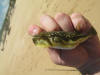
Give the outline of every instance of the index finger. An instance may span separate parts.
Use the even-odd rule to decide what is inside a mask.
[[[31,36],[37,35],[38,34],[43,31],[43,29],[37,25],[33,25],[29,27],[28,32]]]

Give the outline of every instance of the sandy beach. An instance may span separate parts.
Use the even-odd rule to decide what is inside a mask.
[[[36,24],[40,25],[40,23],[39,19],[42,14],[46,14],[45,13],[50,15],[53,16],[58,12],[64,12],[70,15],[71,14],[74,12],[78,12],[82,13],[85,17],[89,19],[89,20],[97,31],[98,33],[99,38],[100,36],[100,0],[63,0],[17,0],[15,6],[15,8],[10,21],[10,27],[11,29],[9,35],[6,36],[6,41],[4,45],[4,50],[2,51],[0,51],[0,75],[81,75],[81,73],[76,69],[72,67],[69,67],[56,65],[51,61],[49,56],[46,50],[47,49],[42,48],[38,48],[34,46],[32,41],[32,37],[28,35],[28,27],[31,25]]]

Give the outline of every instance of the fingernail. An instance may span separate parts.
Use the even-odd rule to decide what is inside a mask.
[[[84,27],[83,26],[82,24],[78,24],[76,27],[76,30],[80,30]]]
[[[35,26],[30,26],[29,29],[29,34],[33,36],[37,34],[39,34],[40,30],[39,27]]]
[[[38,34],[38,29],[36,28],[34,28],[32,32],[32,35],[34,35]]]

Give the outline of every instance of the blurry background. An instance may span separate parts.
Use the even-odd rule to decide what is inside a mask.
[[[82,75],[76,69],[72,67],[62,66],[56,65],[52,63],[46,50],[47,49],[42,48],[38,48],[34,46],[32,41],[32,37],[28,35],[27,31],[29,26],[35,24],[40,24],[39,19],[42,14],[46,14],[45,13],[50,15],[53,16],[58,12],[62,12],[66,13],[70,15],[71,14],[74,12],[79,12],[83,14],[92,24],[96,29],[98,33],[99,37],[100,35],[100,9],[100,0],[16,0],[14,11],[10,19],[10,23],[7,24],[3,27],[7,27],[9,24],[8,30],[10,30],[9,34],[10,35],[4,33],[2,36],[4,37],[1,38],[6,42],[4,43],[3,44],[4,45],[3,52],[1,49],[0,54],[0,75],[41,75],[52,75]],[[0,16],[2,11],[1,7],[1,3],[0,6]],[[5,30],[2,32],[6,32],[7,28],[2,29]],[[5,37],[3,35],[5,34],[7,36]],[[8,6],[7,4],[6,6]],[[1,17],[0,19],[1,21]],[[6,39],[3,39],[4,38]],[[2,43],[1,45],[2,46]]]

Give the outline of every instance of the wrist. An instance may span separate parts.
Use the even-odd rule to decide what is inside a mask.
[[[100,72],[100,58],[95,60],[90,60],[80,67],[78,69],[82,74],[83,75],[96,75],[94,74]]]

